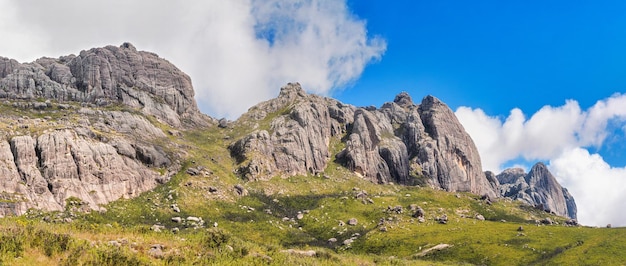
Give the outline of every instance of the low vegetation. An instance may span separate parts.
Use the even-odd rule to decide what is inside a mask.
[[[68,199],[68,207],[62,212],[51,213],[32,211],[24,216],[0,218],[0,265],[238,265],[547,265],[620,265],[626,261],[626,228],[596,228],[565,225],[565,218],[554,216],[516,202],[502,199],[489,202],[476,195],[465,193],[451,193],[423,186],[376,185],[361,179],[332,160],[324,173],[309,176],[275,177],[267,181],[244,181],[232,172],[236,163],[232,160],[226,147],[240,134],[237,130],[214,127],[208,130],[182,132],[183,136],[168,139],[185,150],[181,171],[168,182],[135,198],[119,200],[104,206],[104,211],[84,213],[70,206],[80,206],[80,199]],[[331,150],[336,153],[342,148],[340,141],[331,140]],[[418,206],[424,211],[423,221],[414,215]]]

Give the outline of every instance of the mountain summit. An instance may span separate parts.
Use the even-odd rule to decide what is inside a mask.
[[[276,98],[257,104],[235,122],[220,121],[218,128],[214,119],[200,113],[196,104],[190,78],[169,62],[150,52],[139,51],[129,42],[118,47],[110,46],[95,48],[55,59],[45,58],[23,64],[11,59],[0,58],[0,105],[4,111],[0,116],[0,130],[5,140],[0,142],[0,201],[0,216],[25,213],[27,209],[62,210],[70,198],[78,198],[90,209],[99,209],[101,205],[122,198],[134,197],[167,181],[175,174],[185,170],[198,174],[198,169],[182,169],[193,147],[174,140],[186,138],[185,132],[209,130],[224,133],[224,140],[210,142],[217,149],[231,154],[211,161],[243,181],[268,180],[276,176],[289,177],[299,175],[326,175],[333,172],[329,165],[346,170],[352,175],[377,184],[421,185],[451,192],[469,192],[493,199],[500,197],[512,198],[563,216],[576,217],[576,206],[572,197],[556,180],[543,164],[538,164],[527,174],[518,169],[507,170],[501,174],[484,173],[476,146],[450,108],[436,97],[428,95],[416,104],[408,93],[402,92],[380,107],[355,107],[330,98],[309,94],[297,83],[290,83],[283,87]]]
[[[577,219],[577,210],[575,201],[567,189],[562,187],[544,164],[540,162],[534,165],[529,173],[525,173],[523,169],[517,168],[508,169],[496,176],[500,184],[499,189],[502,196],[518,200],[539,208],[543,210],[574,219]]]
[[[153,53],[137,50],[131,43],[125,43],[118,47],[110,46],[82,51],[77,55],[70,55],[57,58],[41,58],[31,63],[21,64],[14,60],[0,57],[0,98],[23,100],[33,100],[44,99],[62,102],[69,101],[89,103],[101,106],[118,103],[140,109],[143,113],[154,116],[167,124],[178,127],[184,119],[197,123],[202,123],[196,103],[190,77],[172,64]]]
[[[451,111],[443,102],[432,96],[425,97],[420,104],[415,104],[407,93],[400,93],[393,102],[386,103],[380,108],[359,108],[341,103],[333,99],[306,94],[298,83],[291,83],[282,88],[279,97],[253,107],[235,123],[248,124],[257,129],[231,144],[230,150],[237,160],[241,174],[249,179],[266,179],[275,175],[315,174],[324,171],[329,160],[335,160],[355,173],[375,183],[395,183],[409,185],[426,184],[449,191],[465,191],[494,197],[498,195],[483,174],[480,159],[474,143]],[[331,143],[332,137],[341,139],[340,143]],[[337,149],[335,158],[332,149]]]

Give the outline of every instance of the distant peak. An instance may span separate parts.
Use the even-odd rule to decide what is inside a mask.
[[[547,167],[543,162],[539,162],[537,163],[532,167],[531,171],[540,171],[547,170]]]
[[[394,103],[395,103],[403,107],[409,106],[414,104],[411,97],[408,93],[403,91],[404,92],[402,92],[395,96]]]
[[[289,98],[302,97],[306,96],[306,92],[302,89],[301,85],[297,82],[295,83],[289,83],[286,85],[282,87],[280,92],[279,97],[287,97]]]
[[[422,103],[423,104],[431,105],[432,104],[442,103],[439,99],[431,95],[427,95],[427,96],[423,98]]]
[[[129,49],[135,51],[137,51],[134,45],[129,42],[124,42],[120,47],[120,48],[125,49]]]
[[[504,174],[519,174],[523,175],[525,174],[525,170],[521,168],[517,167],[513,168],[510,168],[506,169],[501,173]]]

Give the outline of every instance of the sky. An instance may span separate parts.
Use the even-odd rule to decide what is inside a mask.
[[[557,179],[577,199],[579,223],[598,226],[626,226],[626,214],[623,210],[626,195],[626,62],[626,1],[439,1],[280,0],[98,1],[70,0],[0,0],[0,55],[28,63],[42,56],[54,57],[78,53],[85,49],[132,42],[138,49],[154,52],[173,63],[191,76],[200,109],[213,117],[234,119],[258,102],[275,97],[284,83],[298,81],[308,92],[334,97],[344,102],[358,106],[381,105],[402,91],[408,92],[416,102],[428,94],[434,95],[450,106],[473,139],[480,153],[484,170],[498,172],[509,167],[521,167],[527,170],[536,162],[545,162]]]

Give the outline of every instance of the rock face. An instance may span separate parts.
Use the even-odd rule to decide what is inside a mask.
[[[180,167],[175,160],[177,155],[168,151],[166,134],[144,116],[151,116],[173,127],[188,127],[212,124],[211,118],[200,114],[193,97],[194,93],[189,77],[173,65],[155,54],[136,50],[131,44],[126,43],[119,47],[110,46],[82,51],[78,56],[72,55],[56,59],[42,58],[30,63],[21,64],[14,60],[0,57],[0,98],[4,99],[0,104],[4,111],[0,115],[0,212],[0,216],[24,214],[29,208],[48,210],[64,210],[68,198],[78,198],[91,209],[99,209],[101,205],[117,199],[134,197],[169,179]],[[155,168],[161,168],[161,174]]]
[[[157,182],[163,182],[166,178],[134,158],[120,154],[113,145],[80,136],[74,130],[64,129],[43,134],[36,138],[29,136],[16,136],[7,141],[0,142],[0,195],[3,201],[0,205],[0,216],[20,214],[26,212],[28,208],[35,208],[47,210],[62,210],[66,199],[72,197],[79,198],[93,209],[98,209],[100,204],[105,204],[116,199],[133,197],[156,186]]]
[[[435,97],[428,96],[417,106],[406,92],[399,94],[393,102],[387,103],[380,108],[356,108],[331,99],[306,94],[298,84],[289,84],[282,88],[278,98],[260,104],[252,108],[235,123],[255,127],[255,131],[234,142],[229,148],[239,164],[239,173],[251,179],[265,179],[278,175],[315,174],[324,171],[333,154],[337,153],[335,160],[362,177],[377,183],[417,184],[421,182],[449,191],[467,191],[494,197],[498,194],[483,173],[478,153],[473,142],[449,108]],[[346,146],[340,150],[334,150],[342,146]]]
[[[529,173],[525,173],[523,169],[517,168],[508,169],[504,171],[496,177],[500,184],[500,192],[502,196],[519,200],[526,203],[549,212],[553,212],[559,215],[576,219],[577,211],[576,205],[574,200],[567,190],[561,186],[543,163],[538,163],[534,165]]]
[[[322,172],[326,167],[331,155],[329,144],[332,137],[346,133],[346,124],[354,111],[354,107],[342,104],[335,100],[312,95],[307,95],[298,84],[289,84],[282,88],[278,98],[260,104],[252,108],[237,121],[241,123],[247,123],[257,129],[231,145],[229,149],[239,164],[239,173],[249,179],[265,179],[275,175],[283,175],[288,176],[301,174]]]
[[[72,101],[102,105],[120,103],[140,110],[145,114],[152,115],[165,123],[178,127],[183,120],[195,123],[206,123],[206,118],[200,114],[196,105],[190,78],[171,63],[150,52],[138,51],[131,43],[124,43],[120,47],[110,46],[82,51],[78,56],[70,55],[56,59],[50,58],[42,58],[30,63],[21,64],[14,60],[0,57],[0,98],[28,100],[34,100],[42,98],[63,102]]]

